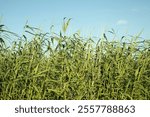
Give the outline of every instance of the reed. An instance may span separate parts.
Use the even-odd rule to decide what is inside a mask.
[[[8,47],[5,42],[6,38],[6,33],[10,37],[15,34],[8,31],[4,30],[4,25],[0,25],[0,94],[0,99],[11,100],[36,100],[82,100],[121,100],[131,100],[135,99],[140,100],[150,100],[150,41],[140,41],[137,36],[131,38],[129,42],[115,41],[110,41],[106,40],[106,35],[100,38],[97,42],[91,39],[92,38],[86,39],[81,38],[79,34],[76,33],[69,36],[66,35],[66,31],[70,21],[71,20],[64,21],[62,30],[59,35],[37,31],[38,29],[27,25],[25,26],[26,34],[19,38],[17,41],[13,42],[12,46]],[[31,35],[28,37],[29,33]]]

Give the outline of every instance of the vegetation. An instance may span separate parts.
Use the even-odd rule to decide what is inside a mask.
[[[108,41],[105,33],[96,43],[92,38],[84,39],[77,33],[70,36],[66,36],[66,30],[69,24],[70,20],[64,22],[62,30],[59,35],[52,33],[43,33],[36,28],[26,25],[25,28],[26,34],[21,37],[16,37],[19,39],[12,44],[9,48],[5,41],[13,35],[17,36],[16,34],[3,29],[6,27],[4,25],[0,25],[0,99],[11,100],[32,100],[36,99],[39,100],[43,99],[46,100],[109,100],[111,99],[114,100],[129,100],[138,99],[150,100],[150,40],[144,41],[139,40],[139,36],[130,37],[129,41],[123,42],[123,38],[127,39],[126,37],[122,37],[122,40],[118,41]],[[28,38],[27,35],[30,35]]]

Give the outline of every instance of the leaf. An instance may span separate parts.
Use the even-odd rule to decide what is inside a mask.
[[[122,35],[121,40],[126,37],[124,35],[123,37]]]
[[[3,39],[1,37],[0,39],[0,43],[5,43]]]
[[[135,73],[135,77],[138,77],[140,67],[137,68],[139,69],[136,69]]]
[[[54,37],[49,38],[51,39],[52,44],[54,44]],[[49,44],[50,46],[50,42],[48,42]]]
[[[6,25],[0,25],[0,31],[4,26]]]
[[[110,29],[112,30],[107,32],[114,34],[115,34],[115,33],[114,29]]]
[[[60,37],[62,38],[63,37],[61,31],[60,32]]]
[[[66,21],[68,22],[65,22],[66,17],[65,16],[62,28],[63,32],[66,33],[66,31],[69,25],[71,18]]]
[[[111,31],[107,31],[110,33],[115,34]]]
[[[50,29],[50,33],[53,34],[54,34],[53,28],[54,30],[54,25],[51,25]]]
[[[103,33],[103,37],[107,40],[105,41],[108,41],[105,33]]]
[[[25,39],[26,41],[27,39],[27,38],[24,34],[23,36]]]
[[[34,70],[35,72],[35,74],[37,74],[39,66],[39,63]]]

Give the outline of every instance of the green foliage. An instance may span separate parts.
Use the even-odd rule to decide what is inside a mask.
[[[74,34],[71,36],[63,36],[62,34],[53,36],[40,32],[36,33],[36,28],[26,26],[27,30],[25,31],[34,37],[29,40],[25,34],[9,48],[1,46],[0,53],[0,99],[13,100],[25,99],[50,100],[74,100],[100,100],[107,99],[105,100],[113,99],[117,100],[124,99],[122,100],[141,99],[150,99],[150,41],[143,41],[139,43],[136,38],[127,43],[123,42],[118,42],[110,41],[106,40],[106,34],[96,43],[90,38],[84,41],[78,34]],[[63,32],[65,33],[70,21],[69,19],[63,26]],[[0,43],[4,43],[2,38]],[[141,49],[141,43],[143,44]]]

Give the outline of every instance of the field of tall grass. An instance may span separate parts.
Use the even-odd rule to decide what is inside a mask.
[[[6,30],[4,25],[0,25],[0,99],[3,100],[35,100],[90,100],[134,100],[149,100],[150,98],[150,40],[140,40],[138,35],[129,38],[123,36],[119,41],[111,40],[107,39],[107,35],[105,34],[96,41],[91,38],[85,39],[77,33],[75,33],[70,36],[65,35],[70,20],[63,23],[61,34],[51,33],[44,33],[35,28],[25,24],[25,29],[26,35],[19,37],[14,33]],[[10,47],[6,41],[6,40],[10,40],[15,37],[18,38],[17,40],[12,42]]]

